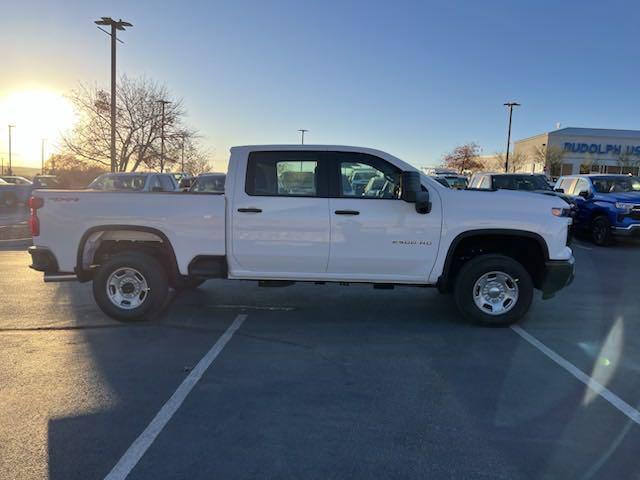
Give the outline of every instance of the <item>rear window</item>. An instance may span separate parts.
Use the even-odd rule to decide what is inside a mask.
[[[285,152],[253,152],[249,155],[246,182],[246,193],[255,196],[300,196],[305,197],[322,195],[318,187],[319,152],[307,151],[303,152],[287,151]]]

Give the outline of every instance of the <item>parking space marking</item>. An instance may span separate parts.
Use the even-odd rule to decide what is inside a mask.
[[[147,427],[131,445],[106,477],[105,480],[120,480],[126,478],[166,425],[181,405],[187,396],[200,379],[247,317],[247,314],[239,314],[225,332],[194,368],[156,415]]]
[[[518,326],[512,326],[511,329],[530,344],[537,349],[588,387],[635,423],[640,425],[640,411],[634,408],[601,384],[545,345],[533,336]]]

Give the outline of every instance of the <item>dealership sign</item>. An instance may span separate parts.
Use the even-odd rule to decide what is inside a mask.
[[[585,143],[564,142],[564,152],[583,153],[606,155],[610,153],[617,155],[625,154],[630,155],[640,156],[640,146],[628,145],[624,146],[624,151],[622,145],[618,144],[597,144],[593,143],[589,144]]]

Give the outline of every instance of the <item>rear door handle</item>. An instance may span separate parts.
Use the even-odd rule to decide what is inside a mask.
[[[238,210],[236,211],[243,213],[261,213],[262,211],[262,209],[256,208],[238,208]]]
[[[334,213],[337,215],[359,215],[360,213],[359,211],[351,210],[336,210]]]

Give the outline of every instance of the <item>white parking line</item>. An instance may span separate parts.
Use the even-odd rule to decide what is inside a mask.
[[[148,426],[131,445],[111,471],[104,480],[116,480],[125,479],[176,412],[192,389],[200,379],[247,317],[247,314],[239,314],[225,332],[194,368],[160,410]]]
[[[586,374],[574,365],[556,353],[534,337],[518,326],[512,326],[511,329],[530,344],[540,351],[561,367],[567,371],[593,391],[634,422],[640,425],[640,411],[634,408],[601,384]]]

